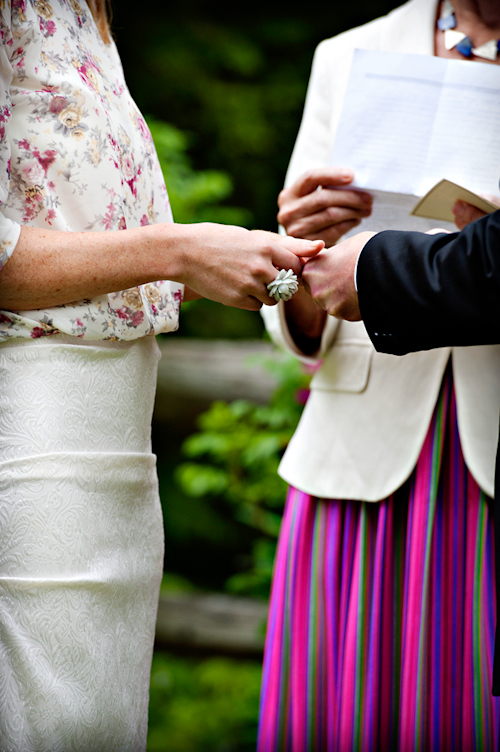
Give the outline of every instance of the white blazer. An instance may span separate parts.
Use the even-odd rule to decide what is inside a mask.
[[[401,486],[414,469],[426,435],[447,363],[451,353],[461,444],[467,466],[483,491],[492,496],[500,407],[500,346],[441,349],[398,357],[375,352],[362,322],[344,322],[328,317],[317,359],[323,363],[312,379],[311,392],[299,425],[280,465],[280,474],[288,483],[315,496],[375,501],[385,498]],[[306,170],[327,165],[339,119],[354,49],[359,48],[433,55],[437,0],[411,0],[386,16],[322,42],[316,50],[302,122],[285,183],[290,184]],[[263,307],[262,312],[268,330],[273,340],[307,362],[314,362],[316,358],[307,358],[296,347],[287,328],[283,307],[282,303],[274,307]]]

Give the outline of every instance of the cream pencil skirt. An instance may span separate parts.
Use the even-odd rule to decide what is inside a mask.
[[[163,531],[154,456],[151,452],[150,430],[159,353],[154,337],[127,342],[87,342],[62,335],[27,341],[16,339],[0,346],[0,751],[5,752],[139,752],[146,749],[149,678],[163,556]]]

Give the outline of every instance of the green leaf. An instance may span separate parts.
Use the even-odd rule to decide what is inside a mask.
[[[236,207],[216,207],[216,205],[230,197],[233,191],[233,182],[228,173],[218,170],[209,170],[195,171],[187,154],[190,140],[189,135],[169,124],[148,116],[147,120],[156,148],[161,167],[166,181],[173,213],[176,222],[186,223],[206,221],[222,221],[245,225],[251,222],[251,213],[247,210]],[[215,206],[217,211],[211,213]]]
[[[263,462],[264,460],[277,455],[278,451],[282,448],[279,435],[275,434],[262,432],[253,439],[243,454],[242,461],[246,464],[255,464]]]
[[[228,474],[223,470],[211,466],[192,463],[184,463],[177,468],[176,477],[182,488],[187,494],[195,497],[219,494],[227,488],[228,482]]]

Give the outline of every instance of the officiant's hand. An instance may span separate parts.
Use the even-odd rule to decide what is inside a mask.
[[[278,198],[279,211],[277,217],[279,222],[285,229],[288,235],[313,240],[321,239],[325,242],[326,247],[331,247],[347,232],[358,225],[362,219],[370,215],[372,206],[372,198],[369,193],[347,188],[354,178],[352,170],[344,168],[330,167],[315,169],[307,172],[297,179],[293,185],[281,191]]]
[[[486,213],[468,203],[458,199],[453,206],[452,209],[455,219],[455,223],[459,230],[461,230],[471,222],[484,217]],[[500,207],[500,198],[497,196],[486,194],[481,194],[484,198]]]
[[[361,320],[358,297],[355,282],[355,271],[358,257],[362,249],[368,240],[376,234],[372,232],[359,233],[329,249],[324,249],[316,257],[306,261],[302,274],[302,280],[316,304],[330,315],[350,321],[357,321]]]

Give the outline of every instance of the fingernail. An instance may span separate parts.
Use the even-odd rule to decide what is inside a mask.
[[[363,193],[361,194],[363,203],[367,205],[371,205],[373,202],[373,198],[371,194],[367,193]]]
[[[340,174],[341,179],[347,182],[351,182],[354,178],[354,174],[351,170],[347,169],[343,169]]]

